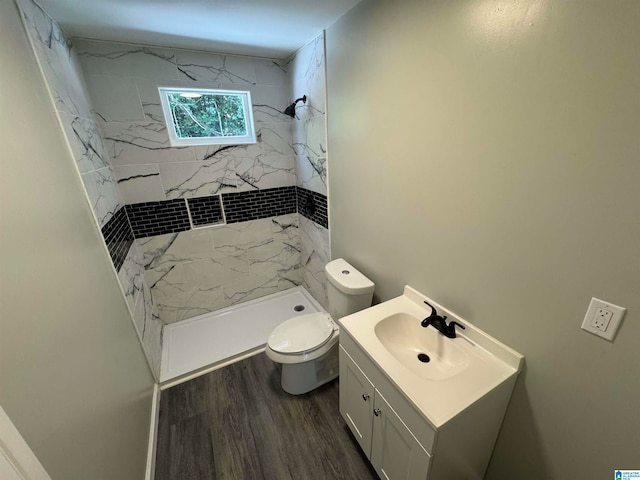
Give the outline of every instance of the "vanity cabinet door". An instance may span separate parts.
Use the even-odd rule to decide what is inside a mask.
[[[430,456],[422,447],[397,414],[389,405],[381,394],[376,389],[372,438],[371,455],[370,460],[382,480],[426,480],[430,461]]]
[[[366,455],[370,459],[371,441],[375,389],[373,385],[344,349],[340,346],[340,383],[339,396],[340,412],[349,427]]]

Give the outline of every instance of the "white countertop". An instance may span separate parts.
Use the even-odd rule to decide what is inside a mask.
[[[450,311],[407,285],[403,295],[370,308],[342,318],[338,321],[342,327],[369,356],[382,371],[404,394],[411,403],[437,428],[511,377],[517,375],[524,360],[523,356],[516,352]],[[397,313],[403,313],[415,316],[418,322],[430,315],[431,309],[422,302],[426,300],[437,309],[439,315],[448,315],[448,321],[454,320],[464,325],[466,329],[456,329],[457,338],[450,339],[440,334],[442,342],[453,342],[466,354],[469,361],[466,368],[449,378],[434,380],[424,378],[418,375],[405,366],[388,351],[375,333],[375,327],[378,322]]]

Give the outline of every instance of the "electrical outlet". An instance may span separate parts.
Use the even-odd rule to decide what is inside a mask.
[[[606,332],[611,319],[614,314],[610,311],[599,307],[595,309],[594,317],[592,317],[591,326],[601,331]]]
[[[582,324],[582,329],[586,331],[611,341],[613,341],[618,328],[627,309],[596,298],[592,298]]]

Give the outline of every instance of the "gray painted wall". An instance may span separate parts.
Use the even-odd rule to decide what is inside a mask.
[[[69,480],[125,479],[138,480],[144,477],[152,397],[153,381],[128,313],[124,298],[69,150],[67,146],[15,5],[8,0],[0,3],[0,63],[3,67],[0,83],[0,137],[2,144],[2,183],[0,204],[2,223],[0,329],[0,403],[53,478]]]
[[[597,480],[611,477],[615,468],[639,468],[640,420],[637,410],[640,387],[638,339],[640,335],[640,192],[640,98],[637,80],[640,76],[640,3],[627,1],[558,2],[526,0],[503,2],[474,0],[469,2],[365,1],[327,30],[329,186],[332,257],[344,257],[376,282],[376,296],[383,301],[401,294],[404,283],[414,286],[525,355],[527,365],[518,384],[486,478],[530,480],[580,478]],[[626,307],[628,311],[614,344],[579,329],[592,295]]]

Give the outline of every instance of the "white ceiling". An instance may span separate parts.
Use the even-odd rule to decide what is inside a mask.
[[[356,5],[361,0],[37,0],[46,11],[60,24],[67,34],[76,37],[206,50],[224,53],[280,58],[289,56]]]

